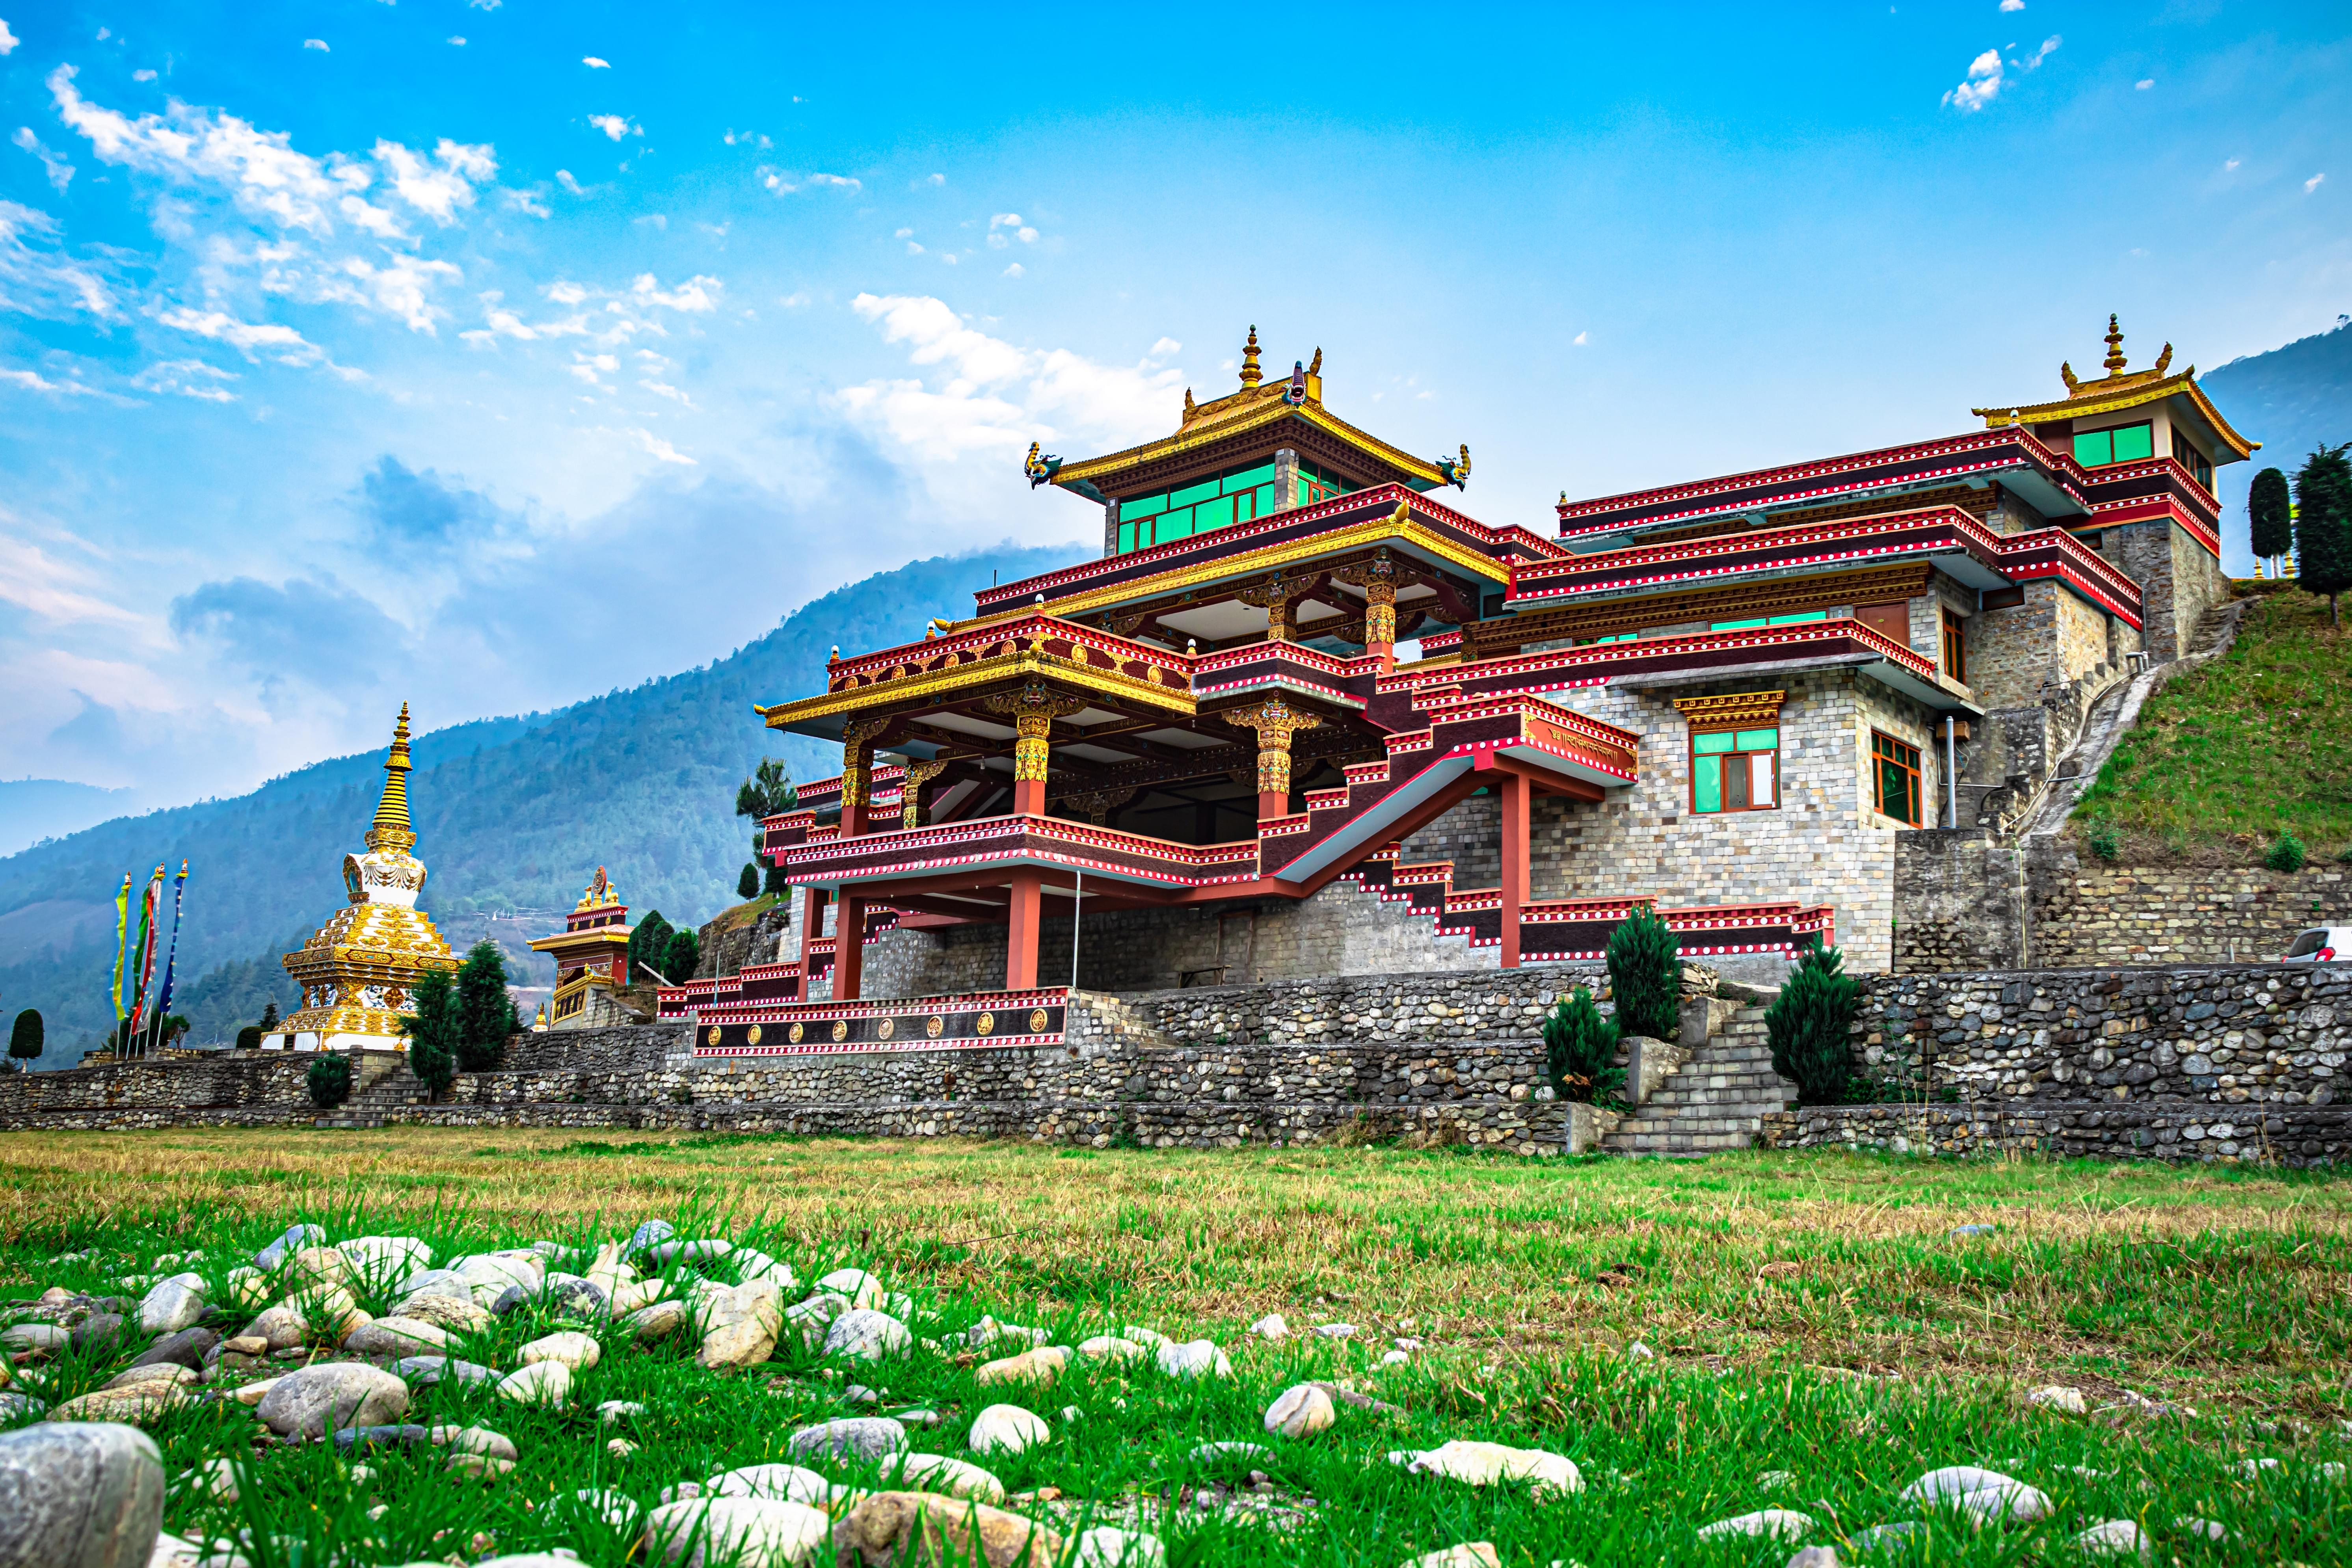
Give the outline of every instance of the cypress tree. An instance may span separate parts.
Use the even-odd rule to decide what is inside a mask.
[[[1843,973],[1840,950],[1817,946],[1809,949],[1766,1012],[1767,1040],[1775,1071],[1797,1083],[1801,1100],[1809,1106],[1841,1102],[1852,1076],[1850,1033],[1858,991],[1857,982]]]
[[[2352,586],[2352,463],[2346,459],[2349,443],[2331,448],[2323,446],[2315,450],[2294,479],[2296,511],[2294,529],[2299,585],[2307,593],[2328,597],[2332,626],[2341,626],[2336,595]]]
[[[347,1055],[332,1052],[321,1052],[312,1060],[306,1076],[306,1089],[314,1105],[321,1109],[332,1109],[344,1103],[350,1097],[354,1071]]]
[[[457,993],[448,972],[436,969],[423,973],[410,996],[415,1012],[402,1016],[401,1023],[408,1032],[410,1069],[435,1099],[446,1092],[457,1071],[457,1044],[461,1037]]]
[[[782,868],[771,864],[765,871],[763,890],[766,894],[781,898],[788,897],[792,889]]]
[[[281,1021],[275,1000],[266,1002],[257,1027],[265,1034],[274,1031]]]
[[[1588,989],[1580,985],[1569,996],[1559,999],[1543,1021],[1543,1036],[1547,1049],[1547,1072],[1557,1095],[1565,1100],[1597,1103],[1615,1098],[1624,1080],[1624,1069],[1612,1065],[1619,1043],[1618,1024],[1601,1014]]]
[[[756,863],[747,862],[740,874],[737,885],[737,891],[739,899],[748,901],[757,897],[760,891],[760,873]]]
[[[456,1048],[458,1068],[468,1072],[494,1069],[501,1060],[514,1014],[508,990],[502,954],[495,943],[484,939],[470,949],[457,979],[458,1037]]]
[[[695,931],[680,928],[673,930],[667,940],[659,970],[672,984],[678,984],[692,977],[698,962],[698,943]]]
[[[28,1061],[40,1058],[45,1047],[45,1026],[42,1016],[37,1010],[28,1008],[20,1012],[13,1021],[7,1054],[11,1059]]]
[[[1612,931],[1606,953],[1618,1028],[1623,1035],[1671,1039],[1678,1033],[1680,978],[1679,942],[1651,907],[1640,905]]]
[[[629,968],[626,984],[645,984],[645,968],[666,973],[663,967],[669,938],[673,929],[657,910],[652,910],[633,930],[627,955]]]
[[[2269,561],[2276,572],[2278,560],[2293,550],[2293,517],[2289,483],[2284,472],[2275,467],[2263,469],[2252,480],[2248,500],[2251,552],[2260,560]]]

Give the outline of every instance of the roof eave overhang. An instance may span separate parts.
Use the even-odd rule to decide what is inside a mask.
[[[1209,419],[1173,435],[1119,452],[1063,465],[1052,481],[1098,500],[1108,499],[1097,483],[1119,473],[1206,449],[1228,440],[1269,429],[1290,418],[1304,422],[1393,470],[1393,478],[1418,489],[1433,489],[1447,481],[1433,463],[1396,448],[1328,413],[1318,401],[1297,405],[1269,398],[1267,407],[1229,420]]]

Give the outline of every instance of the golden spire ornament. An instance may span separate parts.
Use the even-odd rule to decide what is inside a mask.
[[[1243,386],[1254,388],[1260,384],[1263,376],[1259,363],[1260,349],[1254,323],[1250,328],[1244,353],[1244,360],[1240,377]]]

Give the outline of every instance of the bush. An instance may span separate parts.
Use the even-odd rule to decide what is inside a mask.
[[[771,863],[764,874],[763,892],[780,898],[788,897],[792,889],[782,868]]]
[[[29,1061],[41,1056],[45,1047],[45,1026],[42,1015],[37,1010],[28,1008],[20,1012],[13,1021],[7,1055],[10,1058]]]
[[[2104,816],[2093,819],[2087,829],[2086,843],[2092,853],[2102,861],[2113,863],[2119,859],[2121,852],[2120,834],[2112,820]]]
[[[663,952],[658,969],[673,985],[682,984],[692,977],[698,962],[698,942],[695,931],[689,929],[673,929]]]
[[[260,1047],[265,1033],[257,1024],[241,1027],[236,1037],[235,1048],[240,1051],[257,1050]]]
[[[1672,1039],[1678,1034],[1680,974],[1678,942],[1652,908],[1640,906],[1612,931],[1606,952],[1617,1026],[1621,1035]]]
[[[760,890],[760,873],[756,863],[747,862],[740,874],[737,884],[737,892],[739,899],[748,901],[757,897]]]
[[[353,1069],[349,1057],[341,1053],[322,1052],[310,1063],[306,1079],[306,1089],[314,1105],[323,1110],[338,1107],[348,1100],[352,1089]]]
[[[422,973],[410,998],[415,1012],[402,1016],[402,1024],[408,1032],[410,1069],[426,1087],[431,1097],[437,1100],[446,1090],[457,1071],[457,1045],[462,1037],[456,992],[449,973],[436,969]]]
[[[508,989],[502,954],[495,943],[486,940],[474,944],[459,971],[456,982],[457,1036],[453,1045],[457,1068],[467,1071],[491,1071],[501,1063],[508,1037],[513,1031],[515,1010]]]
[[[2307,863],[2307,852],[2303,843],[2291,833],[2282,831],[2273,840],[2265,853],[2264,863],[2270,869],[2286,874],[2302,870]]]
[[[1625,1069],[1612,1065],[1620,1042],[1617,1022],[1601,1014],[1588,989],[1579,986],[1568,996],[1559,999],[1544,1020],[1542,1033],[1547,1050],[1547,1075],[1560,1100],[1601,1104],[1618,1099],[1625,1079]]]
[[[1858,985],[1842,972],[1842,954],[1836,948],[1810,947],[1765,1014],[1767,1038],[1775,1071],[1797,1084],[1801,1102],[1811,1106],[1843,1102],[1852,1075],[1850,1032],[1856,1008]]]
[[[667,946],[673,929],[656,908],[649,911],[633,929],[628,946],[626,984],[635,985],[646,982],[645,969],[661,973]]]

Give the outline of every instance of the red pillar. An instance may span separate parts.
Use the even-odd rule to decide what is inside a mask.
[[[1017,779],[1014,785],[1013,810],[1015,815],[1045,816],[1046,812],[1046,780],[1040,779]]]
[[[827,893],[822,888],[809,888],[805,891],[801,926],[801,978],[800,1001],[806,1002],[811,999],[812,977],[812,943],[820,936]]]
[[[1040,924],[1042,918],[1042,874],[1034,870],[1022,870],[1012,874],[1005,990],[1017,992],[1035,989],[1038,976]]]
[[[1498,773],[1496,781],[1501,807],[1501,968],[1516,969],[1521,963],[1521,916],[1529,896],[1529,786],[1524,777]]]
[[[837,1001],[859,999],[862,973],[863,936],[867,900],[845,894],[841,900],[835,923],[836,950],[833,983],[833,1000]]]

